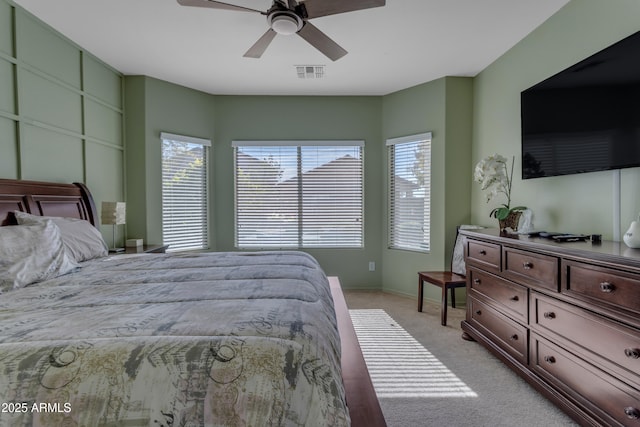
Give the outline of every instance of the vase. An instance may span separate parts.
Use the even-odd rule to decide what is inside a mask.
[[[629,228],[625,233],[623,237],[624,242],[628,247],[633,248],[640,248],[640,223],[637,221],[632,221]]]
[[[498,220],[499,224],[500,231],[503,231],[508,228],[512,229],[513,231],[517,231],[519,222],[522,212],[520,211],[514,211],[510,212],[506,218],[502,220]]]

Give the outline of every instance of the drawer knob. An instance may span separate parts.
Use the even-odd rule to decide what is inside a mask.
[[[514,296],[510,298],[511,301],[515,301],[515,302],[519,301],[519,297],[518,296]]]
[[[477,285],[480,285],[481,284],[481,280],[476,278],[477,279],[474,279],[473,283]]]
[[[533,263],[529,261],[525,261],[524,263],[523,261],[523,267],[525,270],[529,270],[529,269],[533,268]]]
[[[556,361],[554,357],[548,355],[544,357],[544,361],[547,363],[552,364]]]
[[[612,283],[608,282],[605,281],[605,282],[600,283],[600,288],[602,292],[606,293],[610,293],[614,291],[615,289],[615,287]]]
[[[625,407],[624,410],[625,413],[629,419],[640,419],[640,410],[636,409],[638,408],[630,407]]]
[[[518,339],[518,335],[516,334],[512,335],[510,338],[510,340],[515,341],[519,340]]]
[[[554,312],[546,312],[543,314],[544,318],[550,319],[554,319],[556,316]]]
[[[477,315],[481,315],[482,314],[481,310],[476,310],[475,313]]]
[[[487,254],[486,250],[480,250],[479,253],[481,255],[485,255]]]
[[[640,358],[640,349],[630,348],[628,348],[624,351],[626,356],[630,358],[636,359]]]

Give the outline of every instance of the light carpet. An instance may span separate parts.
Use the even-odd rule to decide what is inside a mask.
[[[525,426],[529,427],[576,426],[573,421],[479,344],[461,339],[460,320],[464,319],[464,308],[451,309],[447,326],[441,327],[439,305],[426,302],[422,313],[416,311],[416,301],[410,298],[379,292],[357,291],[344,291],[357,335],[388,427],[440,426]]]
[[[349,311],[378,398],[405,398],[478,397],[472,390],[431,353],[416,340],[382,309],[362,309]]]

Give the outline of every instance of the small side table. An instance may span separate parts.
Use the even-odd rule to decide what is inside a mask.
[[[165,253],[169,246],[168,244],[159,244],[157,245],[146,245],[134,247],[126,247],[124,252],[119,252],[122,254],[151,253]]]
[[[423,271],[418,273],[418,311],[421,312],[423,305],[423,294],[424,282],[439,286],[442,290],[441,313],[441,325],[446,326],[447,312],[447,291],[450,291],[452,308],[455,308],[455,288],[466,287],[466,279],[465,277],[449,271]]]

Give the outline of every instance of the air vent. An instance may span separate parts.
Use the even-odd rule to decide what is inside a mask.
[[[298,78],[303,79],[318,79],[323,78],[325,73],[324,70],[324,65],[295,65]]]

